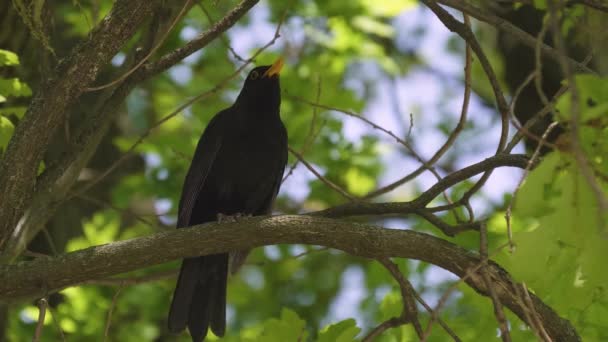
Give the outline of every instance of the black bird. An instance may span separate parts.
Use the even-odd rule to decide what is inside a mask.
[[[279,74],[284,62],[280,57],[273,65],[256,67],[250,72],[240,93],[232,106],[219,112],[209,123],[199,141],[183,186],[179,207],[177,229],[216,220],[221,215],[269,215],[280,186],[287,158],[287,132],[280,118],[280,93]],[[194,342],[204,341],[209,326],[214,334],[221,337],[225,334],[226,318],[226,290],[229,267],[229,253],[183,259],[168,318],[169,331],[179,333],[187,326]],[[230,253],[234,259],[230,268],[236,263],[242,262],[246,251]]]

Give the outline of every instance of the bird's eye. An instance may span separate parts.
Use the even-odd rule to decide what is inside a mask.
[[[259,77],[259,73],[256,71],[252,71],[250,75],[250,79],[253,80],[257,79]]]

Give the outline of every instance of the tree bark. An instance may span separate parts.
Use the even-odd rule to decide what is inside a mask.
[[[55,131],[65,121],[68,109],[95,79],[101,70],[121,48],[135,33],[144,19],[151,14],[153,1],[118,0],[114,5],[112,10],[90,34],[88,39],[74,49],[72,53],[60,63],[51,77],[41,83],[39,90],[34,96],[24,117],[17,127],[0,164],[0,236],[0,248],[4,245],[33,195],[38,167]]]
[[[354,255],[372,258],[396,257],[416,259],[436,265],[457,275],[480,294],[488,297],[488,291],[480,271],[482,261],[478,255],[449,242],[427,234],[411,231],[397,230],[318,217],[305,216],[250,217],[235,223],[213,223],[159,233],[134,239],[111,243],[49,258],[42,258],[13,265],[0,266],[0,278],[5,280],[0,285],[0,298],[4,301],[11,301],[39,296],[93,279],[99,279],[177,259],[283,243],[293,244],[298,243],[326,246],[344,251]],[[523,288],[512,279],[507,272],[494,262],[489,261],[485,268],[501,302],[525,322],[528,308],[520,298]],[[530,294],[534,309],[550,337],[556,341],[579,341],[580,339],[572,325],[534,295]]]

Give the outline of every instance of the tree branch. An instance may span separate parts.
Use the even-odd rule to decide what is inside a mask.
[[[307,216],[250,217],[233,223],[213,223],[159,233],[134,239],[111,243],[49,258],[42,258],[16,264],[0,266],[0,300],[11,301],[39,295],[84,282],[167,262],[172,260],[281,243],[321,245],[345,251],[351,254],[373,258],[397,257],[415,259],[434,264],[462,277],[481,262],[478,255],[449,242],[424,233],[384,228],[368,225]],[[517,296],[517,291],[523,291],[520,285],[515,283],[508,273],[495,263],[488,261],[486,271],[494,285],[497,298],[526,323],[525,310]],[[556,341],[580,341],[573,326],[531,293],[531,301],[549,335]],[[482,295],[489,296],[482,274],[478,270],[467,276],[466,283]]]
[[[427,206],[431,201],[445,190],[456,184],[483,172],[499,167],[509,166],[524,169],[528,166],[529,160],[525,155],[505,154],[499,154],[454,172],[445,177],[423,193],[413,201],[405,202],[377,203],[361,202],[354,202],[345,204],[320,211],[311,213],[310,215],[336,218],[350,216],[383,215],[402,215],[410,213],[416,213]]]
[[[36,194],[30,201],[30,208],[36,209],[25,213],[19,232],[15,234],[4,251],[4,257],[9,260],[18,255],[55,212],[64,199],[77,178],[80,171],[92,156],[107,130],[110,124],[119,112],[118,108],[134,87],[141,82],[169,68],[180,61],[179,57],[184,58],[197,50],[204,47],[231,27],[256,4],[259,0],[243,0],[212,27],[184,46],[164,56],[157,62],[142,66],[133,73],[114,90],[108,99],[104,101],[99,110],[92,114],[85,124],[74,137],[70,143],[73,148],[59,158],[59,160],[51,165],[38,181]],[[2,232],[0,223],[0,246],[2,246]],[[3,204],[0,200],[0,219]]]
[[[129,39],[133,36],[143,20],[151,14],[153,1],[120,0],[115,2],[111,11],[90,34],[86,40],[72,51],[55,70],[54,76],[48,78],[39,88],[40,89],[33,98],[24,117],[17,127],[4,156],[0,163],[0,232],[0,248],[4,245],[22,214],[33,194],[38,167],[53,135],[61,123],[65,121],[66,110],[83,92],[86,86],[93,82],[100,71]]]
[[[532,49],[534,49],[536,45],[536,38],[506,20],[485,11],[472,5],[466,1],[462,0],[434,0],[441,4],[458,10],[468,14],[473,17],[479,20],[487,23],[510,34],[518,40]],[[559,62],[562,54],[554,48],[543,43],[541,46],[541,52],[552,59]],[[582,63],[581,63],[567,56],[565,57],[568,62],[576,71],[590,73],[596,75],[597,73]]]

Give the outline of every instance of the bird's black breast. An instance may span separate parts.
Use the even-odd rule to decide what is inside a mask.
[[[229,215],[238,213],[255,215],[264,214],[268,212],[278,189],[282,177],[287,155],[287,138],[285,128],[278,117],[258,116],[245,119],[230,112],[222,118],[221,133],[221,143],[203,186],[197,197],[192,213],[190,224],[200,223],[215,220],[218,213]]]

